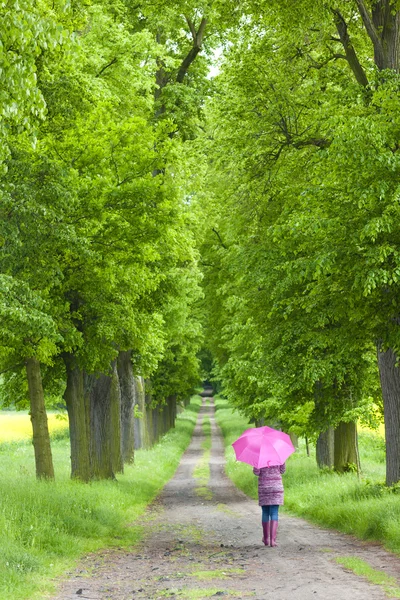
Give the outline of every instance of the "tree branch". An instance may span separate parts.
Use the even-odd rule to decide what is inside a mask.
[[[184,16],[186,20],[192,35],[193,42],[196,43],[196,37],[197,35],[196,30],[194,24],[188,16]]]
[[[332,140],[325,138],[309,138],[307,139],[292,143],[293,147],[298,149],[301,148],[308,146],[315,146],[319,148],[326,148],[330,146],[332,142]]]
[[[218,239],[221,245],[224,249],[228,249],[227,247],[222,240],[222,239],[218,231],[214,228],[212,228],[213,233],[214,232]]]
[[[368,86],[368,80],[364,70],[358,58],[350,39],[348,32],[347,25],[339,10],[335,9],[330,9],[334,16],[334,20],[339,36],[341,42],[345,52],[346,58],[353,73],[357,81],[361,86],[366,87]],[[358,2],[363,0],[355,0]]]
[[[195,27],[191,20],[187,17],[185,17],[190,29],[192,35],[193,41],[193,45],[189,52],[183,60],[179,68],[176,80],[178,83],[182,83],[191,65],[194,61],[196,57],[201,50],[204,37],[204,34],[207,23],[207,19],[203,17],[200,24],[199,29],[196,31]]]
[[[366,29],[369,36],[375,48],[383,52],[382,44],[377,30],[372,20],[372,18],[367,9],[365,5],[364,0],[355,0]]]
[[[200,25],[199,29],[197,33],[197,44],[201,47],[203,41],[205,30],[207,23],[207,19],[203,17],[201,22]]]
[[[332,55],[325,60],[323,62],[319,63],[316,61],[310,56],[307,57],[310,59],[311,65],[310,63],[310,68],[314,68],[318,70],[326,66],[330,61],[339,59],[343,59],[347,60],[347,59],[346,55],[338,53],[333,53]],[[341,42],[339,41],[341,40],[336,40],[337,41]]]
[[[117,57],[114,57],[111,61],[102,68],[96,76],[96,78],[101,76],[104,71],[108,68],[110,67],[117,62]]]

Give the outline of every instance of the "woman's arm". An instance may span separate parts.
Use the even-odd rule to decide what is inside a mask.
[[[260,469],[254,467],[253,469],[253,473],[257,476],[259,476],[261,471]]]
[[[285,473],[286,469],[286,465],[285,463],[279,466],[280,472],[281,474]]]

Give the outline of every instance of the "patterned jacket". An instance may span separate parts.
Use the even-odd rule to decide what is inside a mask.
[[[283,505],[284,501],[284,489],[281,475],[285,472],[286,468],[285,464],[278,466],[265,467],[260,469],[253,468],[253,472],[258,478],[258,492],[259,504],[260,506],[267,505]]]

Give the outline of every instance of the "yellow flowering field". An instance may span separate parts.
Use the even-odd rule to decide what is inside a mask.
[[[12,411],[0,411],[0,443],[25,439],[32,437],[32,429],[30,417],[27,411],[14,412]],[[67,418],[60,418],[60,413],[48,412],[48,420],[50,433],[67,427]]]
[[[362,432],[364,432],[377,433],[383,437],[385,437],[385,432],[384,425],[383,423],[379,426],[378,430],[372,430],[367,427],[365,427],[358,425],[358,430]]]

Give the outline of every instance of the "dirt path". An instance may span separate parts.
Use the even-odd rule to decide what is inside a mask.
[[[300,519],[281,515],[278,536],[279,548],[264,547],[261,542],[260,510],[256,503],[237,490],[224,474],[224,459],[223,444],[214,420],[214,408],[212,404],[203,403],[192,441],[175,475],[149,510],[146,520],[146,536],[141,545],[130,550],[107,550],[87,557],[60,587],[59,594],[52,600],[70,600],[80,598],[95,600],[123,600],[177,598],[181,599],[230,598],[245,598],[283,600],[309,600],[317,597],[326,600],[382,600],[387,597],[381,587],[372,585],[337,564],[335,557],[357,556],[375,568],[392,576],[400,576],[400,560],[386,552],[378,545],[364,544],[350,537],[317,528]],[[212,444],[209,482],[201,479],[208,462],[207,451],[203,450],[204,442],[202,423],[204,418],[211,420]]]

